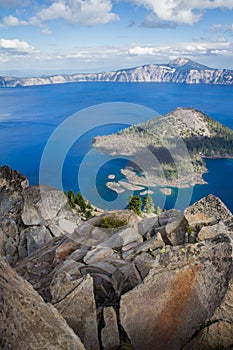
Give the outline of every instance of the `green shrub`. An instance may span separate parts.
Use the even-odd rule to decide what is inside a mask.
[[[95,226],[103,228],[118,228],[127,225],[128,222],[127,219],[123,218],[118,218],[115,213],[111,215],[100,218],[98,222],[95,225]]]

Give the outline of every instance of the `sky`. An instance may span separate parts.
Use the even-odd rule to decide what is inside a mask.
[[[0,0],[0,74],[34,75],[56,73],[95,72],[107,71],[147,64],[167,63],[178,57],[187,57],[193,60],[211,67],[233,69],[233,0],[45,0]]]

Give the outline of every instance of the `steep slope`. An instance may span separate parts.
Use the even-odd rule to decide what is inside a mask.
[[[233,71],[226,69],[215,69],[204,66],[187,58],[178,58],[167,64],[155,64],[145,65],[128,69],[123,69],[111,72],[91,73],[79,73],[71,75],[57,75],[51,76],[30,78],[4,77],[0,77],[0,87],[10,87],[25,86],[38,85],[53,84],[73,82],[89,82],[93,81],[110,82],[162,82],[196,84],[202,83],[205,84],[220,84],[233,85]]]

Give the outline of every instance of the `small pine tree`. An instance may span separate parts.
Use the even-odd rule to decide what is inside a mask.
[[[157,206],[156,213],[157,215],[161,215],[162,213],[162,208],[161,210],[160,206]]]
[[[71,208],[74,208],[75,206],[75,197],[76,197],[74,192],[71,190],[69,190],[67,194],[68,200],[68,202]]]
[[[148,195],[146,195],[143,200],[143,211],[146,213],[153,213],[155,209],[154,207],[154,203],[152,197]]]
[[[78,205],[79,205],[80,208],[83,213],[85,213],[86,209],[86,203],[83,197],[79,191],[75,199],[75,203]]]
[[[142,203],[141,199],[139,195],[135,195],[137,196],[130,196],[128,202],[128,209],[133,210],[135,214],[140,215],[142,214]]]

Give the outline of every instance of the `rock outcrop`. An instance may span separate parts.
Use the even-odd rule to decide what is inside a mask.
[[[0,257],[0,306],[1,310],[0,327],[0,348],[3,350],[40,350],[44,349],[53,350],[86,350],[78,337],[73,331],[54,307],[45,303],[41,297],[37,293],[28,282],[23,279]]]
[[[106,82],[166,82],[194,84],[224,84],[229,85],[233,84],[233,74],[232,70],[224,69],[215,69],[197,63],[186,58],[178,58],[167,64],[153,64],[136,67],[135,68],[123,69],[117,71],[97,73],[81,73],[70,75],[61,75],[33,78],[20,78],[7,76],[5,77],[0,77],[0,87],[12,87],[37,85],[58,84],[73,82],[99,81]]]
[[[225,236],[216,236],[214,239],[207,241],[205,245],[194,244],[193,246],[188,245],[180,251],[173,248],[167,253],[165,251],[164,262],[165,269],[161,261],[160,266],[153,266],[150,271],[144,282],[121,297],[120,318],[121,324],[130,338],[134,349],[139,350],[143,348],[150,350],[159,349],[179,349],[182,347],[184,340],[192,336],[198,326],[210,318],[224,296],[230,271],[232,250],[230,244],[230,239]]]
[[[1,215],[0,222],[1,231],[0,251],[5,260],[9,261],[9,256],[18,258],[13,263],[16,273],[2,259],[0,266],[1,308],[4,322],[1,324],[0,343],[3,349],[27,349],[27,338],[23,339],[16,346],[16,339],[24,332],[33,346],[29,349],[42,349],[42,341],[47,349],[82,349],[83,344],[87,350],[140,349],[205,349],[230,348],[233,344],[233,320],[232,311],[233,285],[232,260],[233,216],[220,199],[212,195],[207,196],[188,208],[182,213],[176,210],[169,210],[151,218],[143,219],[128,210],[106,212],[99,216],[83,221],[67,208],[65,198],[61,192],[43,186],[45,197],[45,208],[37,187],[17,187],[15,191],[22,195],[18,208],[15,212],[14,207]],[[60,228],[59,223],[61,218],[75,224],[73,232],[62,231],[60,235],[54,235],[51,226]],[[47,329],[54,326],[58,328],[51,331],[53,343],[49,343]],[[44,313],[41,326],[37,318],[42,309]],[[22,178],[18,174],[12,173],[19,181],[19,185]],[[40,326],[34,327],[31,318]],[[38,337],[38,346],[34,343]],[[13,297],[17,300],[14,306]],[[60,328],[62,323],[64,331]]]
[[[124,215],[132,217],[129,224],[114,230],[94,226],[105,216],[109,217],[112,213],[104,214],[100,218],[92,219],[80,225],[70,237],[61,237],[55,239],[18,264],[17,271],[33,285],[35,289],[56,307],[60,304],[56,297],[62,298],[62,314],[81,339],[88,350],[91,346],[83,338],[83,326],[79,322],[78,316],[71,322],[73,310],[77,309],[77,301],[83,297],[77,295],[80,281],[90,275],[93,281],[95,303],[97,308],[97,314],[93,317],[99,330],[98,340],[104,349],[116,348],[119,336],[122,350],[125,339],[136,349],[154,349],[154,344],[160,349],[179,349],[187,342],[194,342],[193,336],[196,334],[196,330],[212,318],[215,312],[227,296],[228,284],[231,278],[232,260],[232,248],[230,226],[232,215],[220,200],[213,196],[208,196],[187,209],[184,217],[179,211],[170,210],[152,219],[139,220],[127,211]],[[205,220],[192,227],[198,211],[205,213]],[[206,239],[198,238],[204,227],[212,230],[212,235]],[[224,323],[231,324],[231,319],[225,318]],[[226,331],[229,339],[231,332],[227,327]],[[112,335],[107,321],[112,324]],[[88,309],[83,300],[84,309]],[[113,310],[108,308],[115,308],[116,317]],[[121,211],[118,217],[122,217]],[[222,229],[218,229],[221,223]],[[223,325],[219,324],[221,330]]]
[[[30,186],[26,177],[6,166],[0,168],[0,255],[5,257],[8,262],[13,266],[18,261],[31,254],[41,246],[49,241],[54,237],[66,234],[72,234],[75,228],[79,225],[81,218],[73,213],[67,206],[67,198],[63,192],[47,186]]]

